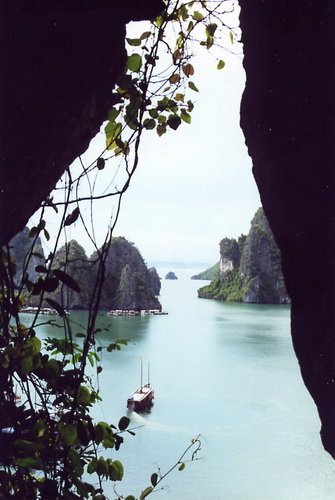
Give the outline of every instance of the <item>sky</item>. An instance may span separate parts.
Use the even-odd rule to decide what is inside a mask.
[[[223,70],[217,70],[215,61],[204,50],[191,60],[196,72],[192,78],[200,92],[189,91],[195,102],[191,125],[183,123],[176,131],[171,130],[160,138],[154,130],[147,131],[142,140],[139,165],[122,203],[120,215],[114,232],[114,236],[123,236],[134,243],[148,263],[163,261],[200,262],[213,264],[219,260],[219,242],[224,237],[237,237],[248,232],[251,220],[260,203],[258,192],[251,172],[252,164],[244,142],[244,137],[239,125],[239,107],[245,81],[241,55],[234,55],[225,50],[220,56],[226,64]],[[113,207],[113,201],[109,199],[96,204],[94,228],[97,241],[102,243]],[[87,165],[106,147],[103,129],[92,141],[87,153],[81,157],[83,163]],[[77,239],[89,254],[93,251],[79,224],[70,227],[68,237]],[[103,182],[107,185],[110,181],[111,172],[104,172]],[[132,23],[130,30],[142,33],[138,23]]]

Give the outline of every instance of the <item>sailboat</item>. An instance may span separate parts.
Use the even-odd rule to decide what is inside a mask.
[[[147,384],[143,385],[143,360],[141,357],[141,385],[127,400],[127,408],[132,411],[142,411],[152,406],[154,398],[154,390],[150,383],[150,365],[148,362],[148,380]]]

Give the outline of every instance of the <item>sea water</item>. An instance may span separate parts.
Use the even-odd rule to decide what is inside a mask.
[[[154,471],[163,474],[173,466],[194,438],[200,435],[201,449],[197,455],[198,460],[186,463],[184,471],[173,470],[160,485],[164,488],[152,495],[152,499],[209,500],[330,500],[335,498],[335,463],[322,448],[319,436],[320,424],[315,406],[302,382],[298,364],[293,351],[290,335],[289,306],[256,305],[227,303],[197,298],[197,288],[207,283],[189,278],[196,271],[175,269],[178,280],[162,280],[160,302],[169,315],[146,317],[108,317],[104,313],[99,316],[99,326],[110,327],[110,331],[99,333],[97,337],[99,343],[104,346],[116,339],[129,339],[129,344],[120,351],[109,353],[102,351],[102,372],[98,381],[103,400],[93,410],[96,419],[116,424],[122,415],[128,415],[136,436],[127,435],[119,451],[107,451],[110,457],[123,461],[125,468],[125,478],[117,487],[118,494],[139,496],[140,492],[150,484],[150,476]],[[155,390],[155,403],[150,412],[138,414],[127,410],[125,401],[140,384],[140,360],[142,356],[146,383],[146,361],[150,361],[151,382]],[[78,312],[71,315],[79,323],[85,319],[85,313]],[[116,498],[113,488],[108,488],[109,498]],[[44,333],[49,335],[53,332],[44,326]],[[159,270],[159,274],[164,278],[166,270]]]

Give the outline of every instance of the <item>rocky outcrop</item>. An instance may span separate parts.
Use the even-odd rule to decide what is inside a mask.
[[[178,278],[175,274],[175,273],[171,271],[166,274],[165,279],[170,280],[177,280]]]
[[[140,253],[135,246],[124,238],[113,238],[109,248],[105,264],[105,278],[102,286],[100,308],[108,310],[116,309],[129,310],[147,310],[152,309],[161,310],[161,306],[155,295],[159,295],[161,284],[160,279],[155,268],[148,269]],[[98,258],[96,253],[88,258],[82,246],[76,240],[72,240],[57,251],[53,259],[52,269],[64,272],[72,278],[80,289],[79,293],[65,283],[60,280],[59,286],[54,290],[45,293],[45,297],[55,301],[66,309],[87,309],[91,301],[97,273]],[[16,275],[17,285],[22,280],[22,273],[27,251],[30,251],[32,240],[29,236],[29,229],[27,228],[10,241],[11,254],[14,259],[17,271]],[[44,277],[45,273],[42,268],[41,274],[34,269],[36,265],[45,265],[42,248],[38,240],[34,250],[34,254],[31,258],[25,272],[29,274],[29,281],[37,281],[39,277]],[[37,296],[29,295],[27,306],[36,306],[38,302]]]
[[[23,273],[31,281],[35,281],[39,274],[36,272],[35,267],[44,263],[45,259],[40,237],[37,237],[33,250],[32,247],[32,238],[29,237],[29,228],[25,227],[22,231],[13,237],[9,243],[9,250],[11,258],[15,261],[16,271],[14,278],[16,285],[19,285],[23,277]],[[25,261],[28,255],[30,255],[29,260]]]
[[[161,310],[161,305],[156,297],[160,289],[160,281],[153,280],[154,273],[148,269],[140,253],[134,244],[121,237],[113,238],[109,249],[105,264],[105,277],[101,295],[100,308],[109,310],[113,309],[136,310],[156,309]],[[96,255],[91,258],[95,260]]]
[[[290,302],[286,291],[280,265],[280,254],[262,208],[260,208],[256,213],[251,223],[251,228],[249,233],[246,237],[242,235],[239,240],[224,238],[220,243],[220,271],[218,276],[207,286],[201,288],[198,292],[199,298],[213,298],[221,300],[241,301],[247,303],[261,303],[282,304]]]
[[[161,284],[161,279],[159,276],[155,267],[151,267],[148,271],[149,271],[149,277],[150,287],[156,296],[160,294]]]
[[[39,0],[2,0],[1,5],[0,34],[0,62],[1,68],[0,87],[1,132],[0,139],[1,161],[0,196],[0,247],[20,231],[50,192],[64,171],[76,157],[86,150],[92,137],[96,135],[114,103],[111,92],[119,75],[123,72],[126,60],[125,38],[127,22],[155,18],[165,5],[159,0],[74,0],[57,0],[50,2]]]
[[[241,0],[241,24],[244,49],[244,66],[247,74],[246,85],[241,104],[241,122],[249,152],[253,162],[253,171],[261,197],[263,207],[282,255],[282,267],[288,292],[292,300],[291,313],[292,338],[304,381],[317,405],[322,424],[321,436],[325,448],[335,458],[335,367],[334,357],[335,333],[335,258],[335,190],[334,165],[335,67],[333,63],[335,56],[335,5],[333,0],[297,0],[293,2],[274,0]]]
[[[73,309],[87,309],[91,299],[94,278],[93,271],[93,263],[88,258],[83,247],[75,240],[71,240],[70,242],[63,246],[56,252],[53,265],[53,269],[59,269],[65,272],[76,282],[80,289],[80,293],[61,283],[57,289],[52,293],[46,294],[46,297],[51,299],[62,305],[62,307],[68,310]]]

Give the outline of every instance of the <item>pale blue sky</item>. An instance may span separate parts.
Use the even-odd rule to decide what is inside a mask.
[[[239,107],[245,80],[241,57],[224,51],[225,69],[218,71],[214,60],[204,51],[192,60],[196,71],[193,79],[200,91],[196,93],[190,91],[195,101],[191,126],[183,123],[176,132],[172,130],[164,136],[158,137],[155,131],[146,132],[140,150],[140,162],[129,189],[124,198],[118,223],[114,235],[121,235],[134,242],[147,262],[165,260],[216,262],[219,258],[219,241],[224,237],[235,237],[248,232],[251,218],[260,205],[259,197],[251,171],[251,161],[247,153],[242,132],[239,126]],[[102,243],[114,204],[111,199],[95,204],[95,229],[97,241]],[[88,152],[81,159],[87,165],[104,150],[105,139],[103,130],[92,142]],[[92,250],[78,223],[70,228],[68,237],[77,239],[90,254]],[[106,169],[100,175],[104,187],[109,183],[114,171]]]

